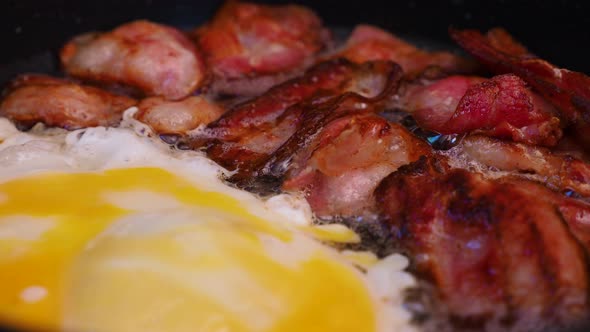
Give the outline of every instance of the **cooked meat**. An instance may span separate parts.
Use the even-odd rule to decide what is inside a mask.
[[[290,127],[290,134],[284,142],[265,153],[259,153],[257,157],[241,164],[231,180],[243,187],[251,190],[262,191],[259,189],[274,191],[278,190],[285,176],[286,172],[303,164],[315,149],[322,145],[318,139],[333,121],[355,114],[374,114],[382,111],[385,106],[387,99],[393,95],[397,89],[399,80],[401,76],[401,68],[390,62],[378,62],[364,64],[375,71],[373,75],[384,75],[389,78],[379,90],[373,91],[379,93],[368,98],[357,92],[349,91],[320,103],[308,103],[301,105],[296,105],[288,109],[284,118],[293,121],[289,116],[293,115],[297,119],[296,123]],[[283,129],[282,123],[278,125]]]
[[[110,32],[102,33],[94,33],[78,36],[65,45],[61,52],[61,60],[65,70],[69,75],[83,79],[107,83],[115,83],[135,87],[148,96],[161,96],[167,99],[176,100],[186,97],[198,88],[205,78],[204,67],[201,58],[192,42],[178,30],[170,27],[146,21],[135,21],[120,26]]]
[[[579,200],[569,199],[563,199],[559,205],[558,209],[564,219],[565,219],[573,234],[587,250],[590,248],[590,210],[587,203],[580,202]],[[567,270],[567,267],[563,268]]]
[[[590,198],[590,164],[572,156],[553,152],[546,148],[500,140],[483,136],[476,135],[465,138],[455,147],[445,153],[450,157],[449,161],[454,167],[463,168],[478,166],[478,169],[494,177],[498,177],[510,173],[537,180],[544,183],[553,190],[571,195],[578,195]]]
[[[586,124],[590,124],[590,77],[581,73],[559,68],[531,54],[502,28],[491,29],[486,36],[475,30],[450,30],[451,37],[468,52],[492,70],[498,73],[513,73],[521,78],[555,106],[562,113],[562,119],[575,123],[582,122]]]
[[[118,124],[122,116],[122,112],[136,103],[134,99],[118,95],[93,87],[78,84],[67,80],[55,78],[43,75],[22,75],[14,80],[0,103],[0,115],[8,118],[25,127],[31,126],[38,122],[71,130],[87,127],[100,126],[112,126]]]
[[[135,116],[138,120],[147,124],[155,131],[159,134],[176,134],[185,135],[189,131],[202,125],[206,125],[220,117],[223,112],[223,108],[201,96],[192,96],[179,101],[168,101],[160,97],[151,97],[143,100],[138,104],[139,111]]]
[[[193,138],[192,147],[207,146],[208,155],[223,166],[232,170],[239,168],[245,171],[247,164],[251,164],[248,168],[267,157],[288,140],[301,124],[302,120],[317,109],[325,109],[319,106],[328,103],[344,93],[353,92],[372,98],[384,91],[390,92],[386,97],[393,96],[392,88],[397,86],[399,67],[389,62],[370,62],[359,66],[343,60],[334,60],[316,65],[302,76],[275,87],[263,95],[239,105],[230,110],[219,119],[207,127],[203,134]]]
[[[339,216],[359,216],[374,213],[375,206],[372,194],[376,186],[382,179],[400,166],[416,160],[421,156],[428,154],[430,150],[426,143],[414,136],[398,124],[392,123],[374,114],[361,113],[349,115],[336,119],[325,126],[310,145],[310,152],[302,151],[298,153],[283,183],[283,189],[287,191],[303,191],[316,216],[323,218]]]
[[[557,154],[571,156],[586,162],[590,162],[590,154],[586,151],[580,141],[573,135],[571,131],[568,132],[566,131],[561,139],[556,146],[551,148],[552,151]]]
[[[424,128],[439,128],[444,126],[454,114],[461,100],[471,86],[486,81],[485,78],[474,76],[462,76],[456,75],[431,82],[427,81],[423,83],[408,83],[402,86],[396,107],[412,114],[413,118]]]
[[[553,115],[555,111],[551,105],[529,90],[521,79],[514,75],[507,74],[494,77],[488,80],[477,77],[452,76],[435,82],[429,85],[410,86],[400,100],[400,107],[410,112],[422,128],[444,134],[461,134],[474,132],[495,137],[509,138],[515,141],[538,145],[554,146],[562,136],[559,119]]]
[[[349,85],[351,80],[355,78],[355,71],[358,71],[357,67],[347,62],[337,60],[335,61],[321,63],[311,68],[303,75],[274,87],[262,95],[238,105],[230,110],[210,127],[214,137],[225,140],[229,140],[237,138],[243,135],[248,131],[276,119],[289,107],[308,99],[318,98],[324,95],[332,96],[339,93]]]
[[[206,57],[207,63],[215,77],[213,89],[218,92],[227,94],[242,95],[246,94],[255,95],[259,94],[288,77],[285,73],[300,70],[312,63],[315,54],[324,48],[329,39],[329,34],[322,26],[320,18],[307,8],[295,5],[266,5],[235,1],[228,1],[219,11],[210,22],[195,31],[196,38]],[[267,79],[254,79],[265,75]]]
[[[559,212],[559,208],[574,200],[556,194],[541,185],[528,181],[510,179],[498,180],[486,180],[479,174],[457,169],[450,169],[443,158],[422,158],[417,162],[403,167],[386,178],[379,186],[375,194],[383,215],[398,236],[401,246],[412,255],[416,272],[436,285],[437,297],[447,306],[448,314],[454,321],[481,327],[493,321],[520,326],[519,330],[528,331],[538,329],[546,324],[560,326],[573,324],[588,317],[588,274],[585,250]],[[577,202],[579,208],[589,211],[590,206]]]
[[[337,56],[341,56],[357,63],[362,63],[367,61],[382,60],[389,60],[398,63],[403,69],[407,76],[415,76],[420,74],[430,67],[436,67],[446,73],[471,73],[476,69],[476,65],[470,61],[448,52],[430,52],[422,50],[393,35],[392,34],[377,27],[368,25],[358,25],[353,31],[341,52],[337,53]]]

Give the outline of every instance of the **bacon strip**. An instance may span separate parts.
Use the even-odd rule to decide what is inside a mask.
[[[336,94],[345,89],[355,77],[358,68],[350,63],[340,60],[321,63],[309,69],[304,75],[274,87],[261,96],[250,100],[231,109],[218,120],[209,127],[212,136],[224,140],[232,140],[244,135],[247,131],[273,121],[277,118],[289,107],[308,99],[313,99]]]
[[[186,97],[196,90],[203,82],[205,78],[205,70],[201,58],[192,42],[178,30],[170,27],[146,21],[135,21],[120,26],[109,32],[83,35],[75,38],[65,45],[61,52],[61,60],[65,70],[69,75],[83,79],[111,84],[115,83],[135,87],[150,96],[161,96],[167,99],[176,100]]]
[[[136,119],[149,125],[153,130],[162,135],[172,134],[185,135],[189,131],[194,129],[202,125],[206,125],[220,117],[223,112],[223,108],[201,96],[192,96],[179,101],[168,101],[160,97],[153,97],[142,100],[138,106],[139,112],[135,115]]]
[[[564,120],[575,123],[580,122],[590,125],[590,77],[581,73],[559,68],[531,54],[504,30],[500,28],[496,28],[489,31],[486,36],[475,30],[464,30],[450,29],[450,35],[459,45],[492,70],[498,73],[514,73],[525,81],[555,106],[559,109]]]
[[[590,197],[590,164],[572,156],[554,153],[546,148],[499,140],[488,137],[475,135],[466,138],[459,144],[447,152],[451,158],[451,162],[455,167],[466,168],[474,161],[487,168],[487,172],[508,172],[534,178],[555,191],[572,194]]]
[[[329,34],[322,26],[320,18],[307,8],[295,5],[266,5],[235,1],[227,1],[210,22],[198,29],[194,33],[206,57],[207,63],[214,75],[213,89],[219,93],[243,95],[255,95],[263,92],[286,77],[284,73],[302,69],[313,62],[313,56],[325,47],[329,39]],[[278,75],[275,79],[255,80],[261,76]]]
[[[491,320],[526,324],[518,330],[535,330],[546,324],[560,326],[574,324],[588,318],[588,274],[585,249],[571,232],[557,208],[569,199],[554,194],[543,186],[527,181],[506,179],[501,181],[485,180],[481,175],[448,167],[443,159],[422,159],[418,162],[402,167],[383,181],[376,190],[377,201],[388,223],[392,226],[402,245],[415,258],[415,268],[419,275],[432,281],[437,287],[437,297],[446,304],[451,317],[460,322],[466,322],[481,327]],[[590,207],[585,205],[585,211],[590,211]]]
[[[284,177],[286,172],[307,159],[320,143],[317,137],[321,137],[321,133],[331,122],[348,115],[359,113],[363,114],[375,113],[382,111],[386,102],[396,91],[401,77],[401,68],[390,62],[365,63],[361,68],[371,68],[377,71],[373,74],[383,75],[386,81],[377,94],[370,97],[363,96],[355,90],[349,91],[320,103],[303,103],[290,108],[285,114],[285,118],[294,113],[299,120],[292,128],[293,130],[284,142],[270,151],[261,154],[254,160],[244,164],[230,180],[245,188],[259,190],[255,188],[260,184],[276,184],[269,187],[276,192]]]
[[[443,128],[455,112],[462,98],[472,86],[485,81],[485,78],[474,76],[449,76],[449,77],[426,84],[408,84],[404,86],[405,90],[400,94],[400,99],[398,107],[412,114],[413,117],[422,128],[433,130]]]
[[[448,52],[428,52],[420,49],[395,36],[388,32],[374,26],[366,25],[357,25],[349,38],[343,50],[336,55],[344,57],[351,61],[358,63],[377,60],[389,60],[398,63],[403,69],[407,76],[416,76],[420,74],[430,67],[435,67],[446,73],[471,73],[476,69],[476,65],[468,60]]]
[[[78,84],[67,80],[55,78],[43,75],[22,75],[13,81],[0,104],[0,115],[8,118],[25,127],[31,126],[38,122],[71,130],[88,127],[101,126],[112,126],[120,123],[122,112],[136,103],[134,99],[118,95],[93,87]]]
[[[310,153],[300,152],[291,165],[282,187],[286,191],[304,192],[309,203],[316,216],[323,218],[358,216],[374,213],[375,208],[372,193],[381,180],[400,166],[416,160],[421,156],[430,153],[430,149],[426,143],[414,136],[398,124],[392,123],[374,114],[361,113],[348,115],[334,120],[324,127],[315,139],[318,143],[309,145],[314,147]]]
[[[189,145],[193,148],[205,146],[210,157],[223,166],[232,170],[245,168],[270,155],[291,137],[311,109],[330,109],[324,105],[344,93],[353,91],[363,96],[374,97],[385,90],[389,92],[388,98],[394,95],[390,88],[393,84],[397,85],[398,67],[389,62],[371,62],[361,65],[356,65],[344,60],[333,60],[314,66],[302,76],[284,83],[270,90],[265,94],[237,106],[230,110],[218,120],[208,126],[201,135],[193,137]]]
[[[552,115],[553,108],[539,97],[528,90],[523,81],[516,76],[508,74],[494,77],[490,80],[471,87],[468,90],[461,100],[454,114],[444,126],[438,130],[442,133],[458,133],[477,130],[494,137],[508,137],[517,142],[551,146],[555,145],[562,135],[559,119]]]
[[[515,75],[507,74],[494,77],[487,81],[477,77],[453,76],[436,82],[428,86],[411,88],[404,98],[406,101],[404,107],[410,111],[420,126],[426,129],[444,134],[461,134],[475,132],[494,137],[510,138],[514,141],[537,145],[555,146],[562,135],[559,119],[553,115],[553,107],[528,89],[523,81]]]

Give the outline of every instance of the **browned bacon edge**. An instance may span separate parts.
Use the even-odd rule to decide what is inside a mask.
[[[256,127],[277,117],[286,108],[309,98],[318,98],[323,95],[330,95],[349,80],[355,68],[351,63],[342,59],[323,62],[311,68],[303,75],[273,87],[261,96],[247,101],[234,107],[209,126],[210,135],[223,140],[229,140],[237,138],[250,128]]]
[[[549,188],[557,192],[563,193],[569,196],[584,197],[590,197],[590,165],[581,159],[566,153],[557,153],[547,148],[501,140],[481,135],[473,135],[465,138],[453,148],[443,153],[450,157],[450,162],[453,166],[466,168],[468,164],[477,163],[481,165],[480,170],[490,177],[498,177],[502,174],[512,174],[544,183]]]
[[[402,167],[382,181],[375,194],[384,217],[397,235],[400,244],[413,258],[413,270],[436,286],[436,296],[447,306],[447,317],[458,326],[482,329],[494,322],[504,329],[520,331],[540,330],[549,326],[565,327],[574,325],[589,318],[588,242],[590,228],[582,220],[590,211],[590,205],[554,193],[540,184],[510,177],[497,180],[487,180],[480,174],[448,167],[444,158],[423,158],[418,161]]]
[[[397,91],[402,74],[401,67],[391,62],[379,62],[387,68],[387,81],[382,90],[375,97],[366,97],[354,92],[347,92],[316,105],[304,104],[302,116],[302,121],[293,135],[272,154],[253,163],[246,165],[230,178],[230,181],[247,190],[263,193],[278,192],[285,174],[291,163],[298,153],[310,153],[314,144],[318,144],[315,139],[327,124],[337,119],[354,113],[375,112],[381,111],[384,103]]]
[[[452,38],[464,49],[496,73],[514,73],[524,80],[561,111],[564,119],[574,123],[582,121],[590,125],[590,77],[581,73],[559,68],[531,54],[504,30],[497,28],[490,31],[487,36],[476,30],[460,30],[451,28],[449,32]]]
[[[377,63],[370,63],[360,66],[342,59],[319,63],[310,69],[303,75],[288,81],[269,90],[265,94],[236,105],[224,114],[221,118],[207,126],[205,130],[180,143],[188,148],[196,149],[200,148],[206,150],[209,157],[224,167],[232,171],[242,167],[273,152],[291,135],[294,130],[293,126],[301,121],[300,113],[306,108],[319,104],[342,93],[349,88],[355,87],[356,79],[365,72],[373,73],[380,68],[371,68]],[[257,149],[251,150],[253,141]],[[295,122],[289,125],[289,121]]]

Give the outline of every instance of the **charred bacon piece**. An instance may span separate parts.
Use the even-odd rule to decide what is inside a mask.
[[[562,135],[559,119],[553,115],[555,111],[551,105],[528,89],[525,83],[515,75],[507,74],[494,77],[488,80],[477,77],[453,76],[437,81],[432,84],[424,86],[410,86],[402,98],[401,107],[409,111],[422,128],[444,134],[462,134],[474,132],[494,137],[509,138],[514,141],[537,145],[555,146]]]
[[[192,42],[182,33],[174,28],[146,21],[134,21],[120,26],[110,32],[102,33],[91,33],[76,37],[64,46],[61,52],[61,60],[65,70],[69,75],[82,79],[100,82],[108,84],[120,84],[137,88],[147,96],[161,96],[167,99],[176,100],[186,97],[196,90],[205,78],[204,66],[201,58]]]
[[[188,131],[192,130],[202,125],[206,125],[219,118],[224,111],[223,108],[201,96],[192,96],[179,101],[168,101],[160,97],[152,97],[142,100],[138,105],[139,110],[135,117],[136,119],[149,125],[153,130],[162,135],[186,135]]]
[[[303,69],[314,61],[314,55],[325,47],[329,39],[329,32],[322,27],[322,22],[317,15],[305,7],[294,5],[265,5],[229,0],[218,12],[211,21],[194,32],[199,44],[214,75],[213,90],[224,94],[241,95],[257,95],[289,77],[289,73]]]
[[[546,148],[500,140],[484,136],[474,135],[464,139],[447,153],[450,157],[450,162],[454,167],[465,168],[474,161],[482,166],[481,170],[490,175],[497,173],[496,177],[507,172],[538,180],[553,190],[570,195],[578,195],[590,198],[590,164],[573,156],[562,153],[557,153]]]
[[[282,187],[285,191],[302,191],[316,216],[320,218],[358,216],[374,213],[375,206],[372,194],[378,183],[386,176],[401,166],[416,160],[421,156],[431,153],[426,143],[414,136],[399,124],[389,122],[375,114],[358,113],[337,118],[325,126],[309,146],[308,151],[299,152],[291,165]]]
[[[588,318],[588,273],[585,248],[564,219],[564,213],[559,210],[573,204],[571,215],[590,212],[590,206],[556,194],[541,185],[528,181],[508,179],[502,180],[485,180],[482,175],[458,169],[450,169],[443,158],[422,158],[417,162],[403,167],[383,180],[375,192],[377,202],[385,218],[399,238],[400,244],[414,259],[414,268],[419,276],[432,282],[436,287],[436,296],[446,306],[450,320],[464,326],[481,327],[492,323],[517,326],[517,330],[538,330],[548,325],[567,326]]]
[[[137,103],[131,98],[114,94],[97,88],[78,84],[67,80],[55,78],[43,75],[22,75],[14,80],[5,93],[0,105],[0,115],[8,118],[24,127],[29,127],[38,122],[51,126],[61,127],[69,130],[97,126],[112,126],[118,124],[121,119],[123,111]]]
[[[389,60],[398,63],[403,69],[407,76],[413,77],[423,73],[426,69],[434,67],[448,74],[453,73],[471,73],[476,69],[476,65],[468,60],[448,52],[430,52],[422,50],[397,37],[386,31],[374,26],[366,25],[357,25],[345,45],[343,50],[337,54],[337,56],[344,57],[351,61],[358,63],[377,60]]]
[[[475,30],[462,30],[450,29],[450,36],[464,49],[496,73],[514,73],[525,81],[551,103],[560,110],[563,119],[573,123],[579,123],[590,124],[590,77],[581,73],[559,68],[529,53],[527,49],[519,43],[503,29],[496,28],[491,30],[485,35]]]
[[[348,92],[354,92],[362,96],[374,97],[387,90],[387,98],[393,95],[392,88],[397,87],[400,71],[399,67],[389,62],[370,62],[359,66],[344,60],[332,60],[314,66],[302,76],[291,80],[273,88],[263,95],[232,108],[219,119],[208,126],[201,135],[194,137],[190,144],[194,148],[206,146],[209,157],[230,170],[252,168],[254,164],[270,155],[291,137],[304,120],[317,110],[330,110],[337,106],[330,106],[337,97]],[[363,99],[358,102],[365,103],[367,99]],[[386,97],[381,96],[379,102]]]

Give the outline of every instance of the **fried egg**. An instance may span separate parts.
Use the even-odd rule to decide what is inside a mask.
[[[226,185],[220,179],[226,171],[195,151],[175,151],[153,138],[149,129],[132,120],[132,108],[120,128],[99,127],[70,132],[37,128],[28,133],[19,132],[6,119],[0,119],[0,227],[0,323],[24,328],[81,331],[371,331],[376,332],[410,330],[410,314],[401,307],[402,291],[414,284],[414,279],[404,271],[408,260],[396,254],[380,260],[369,252],[339,251],[329,244],[359,242],[358,234],[341,225],[313,225],[310,208],[302,197],[279,195],[266,200]]]

